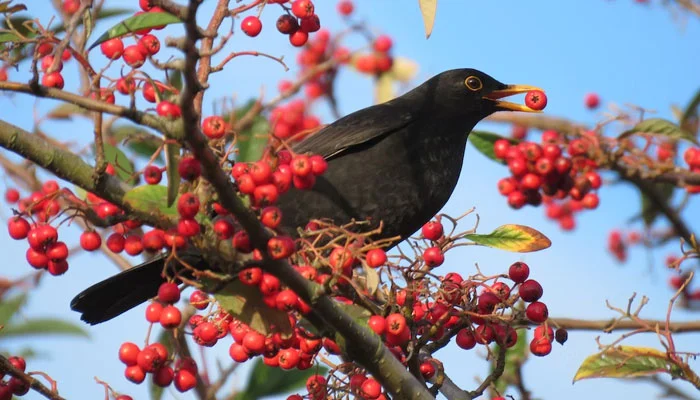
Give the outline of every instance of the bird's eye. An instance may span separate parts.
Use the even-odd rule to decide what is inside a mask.
[[[481,81],[478,77],[474,76],[470,76],[465,80],[465,84],[469,90],[476,91],[482,89],[483,85]]]

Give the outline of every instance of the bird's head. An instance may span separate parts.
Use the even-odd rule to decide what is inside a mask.
[[[543,90],[534,86],[505,84],[478,70],[465,68],[446,71],[433,77],[418,88],[422,93],[424,99],[433,103],[431,108],[444,115],[461,116],[467,115],[477,117],[479,120],[495,112],[502,111],[541,112],[530,108],[524,105],[506,101],[500,99],[509,96],[526,93],[532,90]]]

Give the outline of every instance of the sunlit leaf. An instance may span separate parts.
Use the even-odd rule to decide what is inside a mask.
[[[15,13],[21,11],[26,11],[27,7],[23,4],[17,4],[11,5],[12,1],[6,1],[1,3],[0,4],[0,13],[4,14],[8,14]]]
[[[178,168],[180,156],[180,148],[178,144],[169,143],[165,145],[166,162],[167,184],[166,205],[169,207],[173,205],[178,194],[180,182],[180,177]]]
[[[641,215],[647,227],[651,226],[661,212],[644,193],[640,191],[641,201]],[[657,183],[652,186],[659,196],[664,202],[668,203],[672,197],[675,187],[672,183]]]
[[[684,128],[691,118],[698,116],[698,108],[700,105],[700,90],[698,90],[695,95],[691,100],[683,112],[679,123],[680,127]]]
[[[659,373],[668,373],[674,376],[678,375],[680,369],[674,364],[670,362],[666,353],[653,348],[649,348],[628,346],[617,346],[619,347],[610,348],[586,358],[577,371],[573,380],[575,382],[583,379],[607,377],[608,378],[632,378],[651,375]]]
[[[426,38],[429,38],[432,32],[434,24],[436,11],[437,7],[437,0],[419,0],[420,9],[423,19],[426,36]]]
[[[51,318],[38,318],[34,319],[28,319],[22,322],[6,325],[0,332],[0,336],[5,337],[20,337],[40,335],[64,335],[84,337],[89,337],[88,332],[81,326],[68,321]]]
[[[653,118],[642,121],[633,127],[633,128],[622,133],[618,138],[621,139],[626,138],[632,135],[641,133],[661,136],[667,138],[680,140],[681,139],[689,141],[695,144],[698,144],[697,139],[690,133],[682,129],[677,125],[670,121],[659,118]]]
[[[392,66],[389,72],[394,80],[400,82],[408,82],[414,79],[417,75],[419,66],[416,62],[407,58],[403,57],[395,57],[393,61]]]
[[[365,273],[365,280],[366,278],[365,287],[369,295],[372,297],[378,288],[380,283],[380,279],[379,274],[376,269],[369,267],[365,265],[363,269]]]
[[[542,250],[551,246],[551,241],[544,235],[540,232],[532,228],[526,226],[513,224],[508,224],[499,227],[490,234],[467,234],[464,237],[479,245],[515,252],[532,252]]]
[[[248,379],[248,383],[243,391],[236,393],[235,400],[255,400],[269,396],[287,394],[293,391],[303,389],[307,380],[311,375],[318,374],[324,375],[328,369],[322,366],[314,366],[306,370],[302,370],[294,369],[286,371],[279,368],[275,368],[265,365],[261,358],[255,360],[253,368]]]
[[[182,22],[178,17],[166,12],[148,12],[130,17],[120,22],[108,30],[95,41],[89,48],[89,50],[112,38],[120,37],[139,30],[173,24]]]
[[[394,82],[392,76],[389,74],[382,74],[375,80],[375,104],[380,104],[392,100],[395,96],[393,84]]]
[[[133,188],[124,195],[124,202],[133,208],[145,212],[158,211],[162,214],[168,216],[177,216],[178,214],[176,206],[169,206],[166,204],[167,200],[167,193],[168,189],[164,186],[160,185],[144,185]]]
[[[4,299],[0,304],[0,325],[6,325],[10,320],[12,316],[16,314],[19,309],[24,305],[27,299],[26,293],[23,293],[9,299]]]
[[[89,117],[89,112],[83,108],[73,104],[67,103],[63,103],[53,109],[46,114],[46,118],[50,119],[61,120],[71,120],[74,116],[78,116]]]
[[[22,40],[20,37],[13,33],[9,32],[3,32],[1,33],[0,34],[0,43],[16,42],[20,42]]]
[[[246,285],[239,281],[235,281],[228,284],[222,289],[215,293],[215,297],[221,307],[237,319],[245,323],[255,330],[266,335],[273,332],[279,332],[285,337],[292,334],[293,330],[289,322],[288,314],[286,312],[271,308],[265,304],[260,290],[256,287]]]
[[[478,151],[490,159],[505,165],[505,161],[497,158],[494,151],[494,144],[497,140],[504,139],[508,140],[512,144],[517,144],[519,141],[508,138],[492,133],[483,131],[472,131],[469,135],[469,140]]]
[[[117,176],[124,181],[128,181],[134,173],[133,165],[126,155],[118,148],[107,143],[103,143],[104,154],[106,161],[114,166]]]
[[[269,137],[270,125],[266,118],[259,115],[254,118],[249,128],[243,131],[238,134],[236,146],[237,152],[236,160],[240,162],[253,162],[259,160],[262,156],[264,149],[268,142]],[[255,101],[251,100],[244,106],[235,111],[237,120],[244,116],[250,108],[254,105]]]

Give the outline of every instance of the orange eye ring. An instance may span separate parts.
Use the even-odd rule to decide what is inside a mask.
[[[465,79],[465,85],[468,89],[473,91],[477,91],[483,88],[483,84],[481,80],[478,77],[474,76],[470,76]]]

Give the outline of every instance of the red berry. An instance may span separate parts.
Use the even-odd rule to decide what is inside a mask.
[[[100,248],[102,241],[101,236],[97,232],[93,231],[86,231],[81,234],[80,239],[80,244],[82,248],[86,251],[94,251]]]
[[[255,331],[251,331],[247,332],[243,338],[242,344],[249,354],[261,354],[265,347],[265,337],[261,334]]]
[[[158,300],[164,303],[173,304],[177,302],[180,298],[180,292],[178,287],[176,283],[172,282],[166,282],[161,284],[158,290]]]
[[[383,265],[387,262],[387,256],[385,251],[381,249],[372,249],[367,252],[366,257],[366,261],[368,266],[372,268],[377,268]]]
[[[462,328],[457,334],[455,339],[458,346],[463,349],[468,350],[474,348],[476,344],[476,340],[472,332],[466,328]]]
[[[530,350],[533,355],[541,357],[548,355],[552,349],[552,345],[550,341],[544,339],[540,339],[534,338],[530,343]]]
[[[421,231],[424,237],[429,240],[433,241],[437,241],[442,237],[444,232],[442,224],[438,221],[430,221],[423,226]]]
[[[383,335],[386,329],[386,320],[384,317],[377,315],[372,315],[368,321],[368,327],[378,335]]]
[[[162,179],[162,169],[154,165],[150,165],[145,168],[143,173],[146,183],[152,185],[156,185],[160,183]]]
[[[179,173],[182,178],[188,181],[192,181],[198,178],[201,174],[201,165],[198,160],[191,156],[186,156],[181,159],[177,169]]]
[[[298,30],[293,33],[289,35],[289,40],[292,45],[296,47],[300,47],[304,45],[308,40],[308,33],[301,30]]]
[[[407,327],[406,322],[404,316],[398,313],[394,313],[386,316],[386,331],[394,335],[398,335]]]
[[[238,275],[240,281],[247,285],[253,286],[257,286],[262,280],[263,274],[261,269],[256,267],[250,267],[252,268],[247,268],[240,271]]]
[[[29,222],[25,219],[19,216],[11,217],[8,223],[8,230],[10,237],[16,240],[26,239],[31,229]]]
[[[231,344],[229,350],[229,354],[232,359],[237,362],[240,363],[247,361],[250,357],[246,348],[242,345],[235,342]]]
[[[526,315],[529,320],[535,323],[542,323],[547,320],[548,316],[548,311],[547,307],[543,302],[535,301],[528,305],[526,309]]]
[[[146,309],[145,317],[148,322],[153,323],[159,322],[162,314],[163,308],[164,308],[162,304],[157,302],[151,302]]]
[[[422,375],[425,379],[429,379],[433,377],[436,371],[435,367],[432,362],[428,361],[424,361],[419,367],[419,369]]]
[[[154,55],[158,53],[160,49],[160,41],[156,36],[149,34],[143,36],[139,39],[138,44],[143,47],[146,51],[148,55]]]
[[[181,392],[185,392],[195,387],[197,382],[197,379],[194,373],[186,369],[181,369],[177,371],[176,370],[173,382],[176,389]]]
[[[60,72],[50,72],[52,73],[45,74],[42,78],[41,84],[44,86],[49,87],[60,89],[63,89],[64,85],[64,80]]]
[[[267,244],[267,250],[269,255],[274,259],[281,259],[286,258],[293,254],[295,247],[294,240],[287,236],[277,236],[270,239]]]
[[[171,102],[167,101],[160,101],[156,107],[156,111],[158,115],[164,117],[168,119],[176,119],[181,117],[181,111],[179,106]]]
[[[349,16],[354,10],[354,5],[352,1],[350,0],[343,0],[338,3],[337,7],[338,13],[344,16]]]
[[[291,34],[298,30],[299,26],[298,22],[296,18],[292,16],[287,14],[283,14],[277,19],[276,26],[279,32],[283,34]],[[285,90],[281,90],[281,92],[285,92]]]
[[[320,28],[320,21],[319,16],[315,14],[310,16],[301,18],[301,22],[299,28],[301,31],[309,33],[317,32]]]
[[[542,297],[543,293],[543,289],[541,285],[536,281],[531,279],[525,281],[520,285],[519,289],[519,293],[522,300],[528,302],[534,302],[538,300]]]
[[[598,95],[595,93],[590,93],[586,95],[584,100],[585,104],[588,109],[594,109],[598,107],[600,103],[600,99]]]
[[[153,383],[160,387],[165,387],[169,386],[172,382],[174,378],[174,371],[171,367],[167,366],[162,366],[153,373]]]
[[[165,307],[164,307],[161,313],[160,323],[163,327],[167,329],[174,328],[180,325],[182,316],[180,310],[174,306],[170,305]]]
[[[67,245],[63,242],[56,242],[47,246],[46,250],[46,254],[49,259],[55,261],[65,260],[68,256],[69,252]]]
[[[203,120],[202,125],[202,131],[208,138],[213,139],[219,139],[225,136],[226,130],[226,124],[223,118],[219,116],[209,116]]]
[[[527,202],[527,198],[525,194],[523,192],[519,191],[514,191],[508,195],[508,197],[507,201],[509,206],[514,209],[519,209],[523,207],[526,203]]]
[[[247,35],[251,37],[255,37],[261,32],[262,28],[262,23],[257,16],[249,16],[244,18],[241,24],[241,28],[243,32]]]
[[[115,60],[121,57],[123,53],[124,49],[124,44],[120,38],[112,38],[102,43],[100,46],[102,52],[108,59]]]
[[[426,264],[431,268],[439,266],[444,262],[444,254],[439,247],[430,247],[425,250],[423,254],[423,258]]]
[[[159,353],[155,349],[149,348],[145,348],[137,354],[137,364],[143,371],[147,372],[153,372],[157,370],[161,365],[164,360],[162,360]]]
[[[122,55],[124,62],[128,65],[133,68],[139,68],[144,64],[145,60],[145,56],[141,49],[139,45],[128,45],[124,50]]]
[[[133,365],[127,367],[125,371],[125,378],[134,383],[138,384],[142,383],[145,379],[146,373],[137,365]]]
[[[295,16],[299,18],[308,17],[314,15],[315,10],[312,1],[308,0],[295,0],[292,4],[292,12]]]
[[[510,279],[517,283],[522,283],[526,281],[529,275],[529,266],[522,262],[516,262],[510,266],[508,274]]]
[[[495,156],[499,159],[505,159],[508,151],[511,146],[510,142],[506,139],[499,139],[494,142],[494,152]]]
[[[364,397],[371,400],[377,399],[381,393],[381,384],[377,381],[375,379],[369,378],[362,383],[361,387],[361,391]]]
[[[373,44],[373,47],[375,51],[382,53],[386,53],[390,51],[393,44],[392,39],[387,35],[379,35],[375,40]]]
[[[192,193],[188,192],[182,194],[179,198],[177,202],[177,209],[179,214],[181,218],[187,219],[191,219],[195,217],[199,211],[200,207],[200,202],[198,197]]]
[[[547,98],[544,92],[538,90],[534,90],[527,93],[525,99],[525,103],[528,108],[535,110],[542,110],[546,107],[547,103]]]

